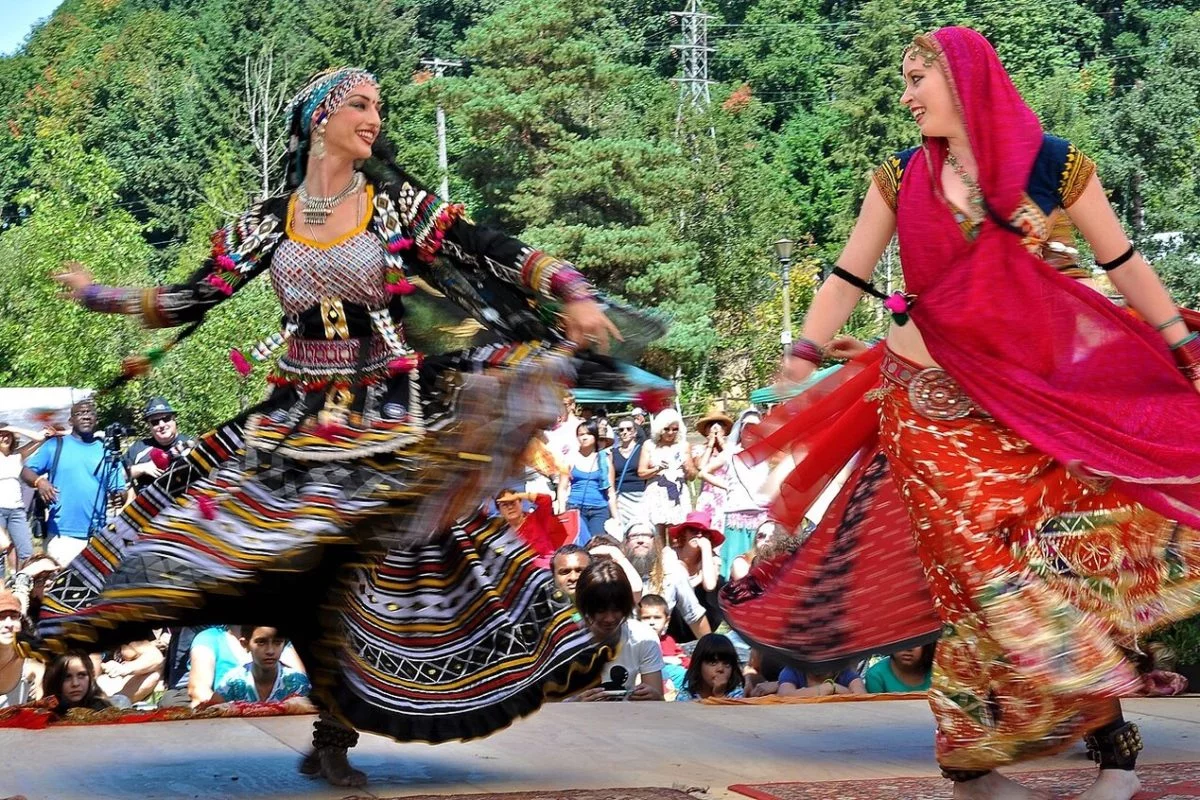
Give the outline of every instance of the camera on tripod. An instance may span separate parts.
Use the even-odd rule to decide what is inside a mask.
[[[122,450],[121,443],[122,438],[131,436],[134,432],[132,428],[120,422],[113,422],[104,428],[104,448],[114,453],[118,453]]]

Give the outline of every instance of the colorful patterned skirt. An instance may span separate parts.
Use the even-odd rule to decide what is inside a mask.
[[[486,736],[542,705],[597,681],[609,654],[573,618],[573,609],[527,547],[500,520],[484,517],[478,505],[520,469],[521,453],[534,432],[552,422],[558,406],[554,384],[565,375],[561,357],[537,352],[486,348],[421,368],[425,426],[408,436],[389,435],[404,445],[390,451],[358,453],[353,435],[324,438],[321,459],[305,460],[294,436],[287,452],[247,445],[246,429],[261,425],[273,402],[204,436],[186,459],[176,462],[61,574],[45,593],[35,646],[46,652],[105,649],[113,643],[144,638],[150,626],[269,623],[291,639],[309,670],[316,701],[348,725],[405,740],[437,742]],[[343,447],[342,459],[328,457],[333,446]]]
[[[857,442],[858,466],[814,534],[789,561],[766,566],[726,592],[727,616],[736,629],[803,664],[860,654],[872,638],[881,653],[927,638],[929,609],[922,607],[912,581],[918,563],[942,627],[929,699],[937,722],[936,751],[941,766],[958,769],[986,769],[1059,751],[1112,717],[1112,699],[1140,692],[1141,680],[1129,658],[1143,636],[1159,626],[1200,613],[1200,534],[1131,501],[1115,488],[1082,480],[979,409],[943,371],[924,369],[887,353],[881,361],[882,383],[867,395],[880,403],[878,437]],[[874,602],[854,610],[866,586],[874,586]],[[903,548],[898,533],[906,520],[914,547]],[[885,620],[895,606],[905,606],[905,619]]]

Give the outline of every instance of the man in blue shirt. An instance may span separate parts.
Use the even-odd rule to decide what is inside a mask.
[[[89,398],[72,405],[71,418],[72,430],[70,434],[50,440],[27,461],[21,477],[36,489],[48,506],[47,533],[47,554],[61,565],[66,565],[83,550],[90,532],[106,525],[109,494],[123,492],[126,487],[124,471],[117,459],[106,459],[104,442],[95,436],[97,416],[94,404]]]

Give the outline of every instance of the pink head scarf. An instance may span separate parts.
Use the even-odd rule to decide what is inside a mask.
[[[1097,475],[1114,478],[1131,497],[1170,517],[1200,526],[1200,396],[1178,370],[1160,334],[1096,292],[1063,275],[1026,250],[1018,236],[987,218],[973,242],[964,238],[942,195],[940,178],[947,151],[946,139],[928,138],[906,168],[897,210],[900,253],[908,292],[918,297],[910,313],[935,360],[987,411],[1055,459]],[[1019,95],[989,42],[974,30],[950,26],[933,34],[941,49],[938,62],[950,81],[979,170],[979,183],[988,206],[1000,217],[1008,220],[1021,201],[1043,136],[1039,121]]]

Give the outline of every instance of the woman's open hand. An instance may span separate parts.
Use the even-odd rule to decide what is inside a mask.
[[[615,325],[605,316],[597,302],[591,299],[568,302],[563,309],[563,326],[566,337],[581,348],[592,348],[602,353],[607,353],[613,338],[619,341],[624,341]]]
[[[78,302],[82,297],[84,291],[94,283],[92,275],[80,262],[70,261],[62,264],[65,271],[54,276],[54,280],[62,286],[62,292],[65,297]]]

